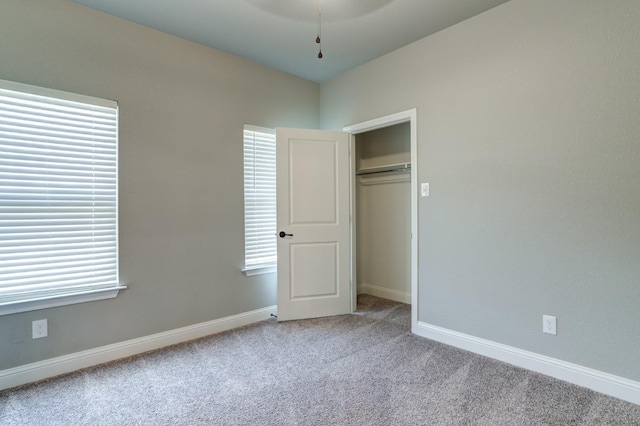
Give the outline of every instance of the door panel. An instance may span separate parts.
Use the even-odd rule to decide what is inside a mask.
[[[289,143],[291,160],[289,166],[290,205],[291,209],[290,218],[290,224],[294,225],[303,224],[336,224],[337,219],[336,180],[337,174],[338,150],[337,141],[319,141],[295,139],[290,139]],[[313,196],[305,196],[307,193]]]
[[[334,297],[338,295],[337,283],[338,257],[337,243],[294,244],[290,246],[291,287],[290,300],[312,297]]]
[[[349,193],[349,135],[345,133],[297,129],[276,129],[277,193],[277,214],[278,232],[289,234],[278,239],[278,320],[288,320],[351,313]]]

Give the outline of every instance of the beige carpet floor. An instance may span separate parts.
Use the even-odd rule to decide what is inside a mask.
[[[357,314],[319,319],[278,323],[271,320],[22,387],[0,392],[0,425],[594,425],[640,425],[640,407],[535,373],[412,335],[410,331],[410,306],[369,296],[360,296]]]

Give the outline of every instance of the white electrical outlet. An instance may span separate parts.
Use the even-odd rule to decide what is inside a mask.
[[[554,316],[547,315],[543,315],[543,333],[551,334],[553,335],[557,335],[556,321],[556,317]]]
[[[41,320],[37,320],[32,322],[32,339],[36,339],[40,338],[47,337],[48,333],[48,328],[47,319],[43,319]]]

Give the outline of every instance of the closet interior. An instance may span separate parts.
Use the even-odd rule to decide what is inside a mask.
[[[410,123],[407,122],[356,135],[355,145],[356,191],[356,227],[356,278],[358,294],[367,294],[404,303],[411,303],[411,162]]]

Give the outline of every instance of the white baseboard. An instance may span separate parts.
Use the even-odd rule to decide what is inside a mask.
[[[357,289],[359,294],[367,294],[378,297],[398,302],[407,304],[411,304],[411,293],[387,288],[364,283],[358,285]]]
[[[240,314],[159,333],[105,346],[37,362],[13,368],[0,371],[0,390],[9,388],[82,369],[88,367],[176,344],[239,327],[270,318],[272,314],[276,314],[276,306],[272,306]]]
[[[549,376],[636,404],[640,405],[640,382],[634,381],[539,354],[439,327],[422,322],[418,322],[416,328],[412,331],[417,335],[466,350]]]

